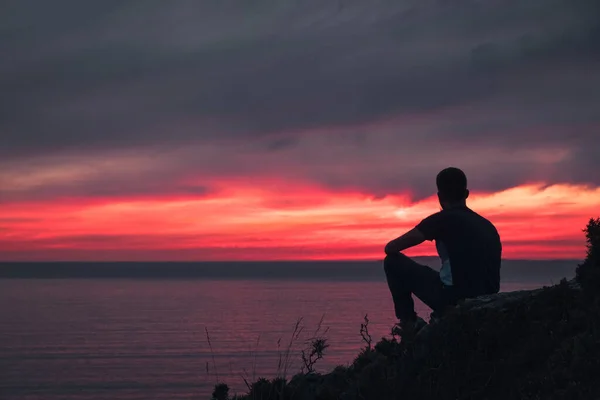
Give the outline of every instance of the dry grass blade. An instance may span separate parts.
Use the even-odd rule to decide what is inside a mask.
[[[213,368],[215,372],[216,382],[217,384],[220,381],[215,358],[213,349],[208,329],[205,327],[206,336],[210,351],[213,364]],[[208,362],[207,364],[207,371],[208,369]]]

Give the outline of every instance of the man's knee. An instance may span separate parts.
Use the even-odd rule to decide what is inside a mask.
[[[386,273],[390,273],[392,271],[397,271],[405,268],[408,264],[407,260],[411,261],[408,257],[401,253],[396,253],[394,254],[388,254],[385,258],[383,263],[384,269]]]

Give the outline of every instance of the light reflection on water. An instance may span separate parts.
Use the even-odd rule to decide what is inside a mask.
[[[236,392],[244,389],[242,377],[271,377],[277,373],[279,356],[287,346],[297,319],[302,317],[305,330],[292,348],[292,363],[288,376],[299,370],[298,352],[324,315],[323,328],[328,327],[329,350],[317,369],[326,370],[336,365],[350,363],[362,346],[359,330],[364,315],[369,314],[371,335],[377,339],[387,334],[394,321],[391,299],[384,281],[351,282],[274,280],[64,280],[0,280],[0,399],[150,399],[207,398],[217,378],[228,383]],[[502,291],[539,287],[550,282],[519,282],[513,279],[503,284]],[[426,316],[430,313],[423,304],[416,303],[421,315]],[[213,352],[208,347],[206,329],[210,336]]]

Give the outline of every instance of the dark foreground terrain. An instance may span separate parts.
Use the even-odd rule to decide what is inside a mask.
[[[307,348],[304,372],[288,380],[283,378],[263,379],[248,384],[248,394],[232,398],[272,400],[389,399],[503,399],[600,399],[600,393],[600,282],[600,219],[591,219],[586,229],[588,248],[587,258],[577,269],[576,280],[532,291],[504,294],[466,302],[418,334],[406,332],[399,338],[383,339],[372,347],[367,335],[365,347],[351,365],[338,367],[330,373],[322,375],[310,372],[312,362],[319,359],[326,350],[326,341],[321,338],[314,338],[312,350]],[[227,386],[222,384],[215,387],[214,399],[229,399]]]

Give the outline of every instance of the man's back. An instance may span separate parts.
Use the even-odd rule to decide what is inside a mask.
[[[469,208],[465,206],[445,209],[423,220],[417,227],[428,240],[435,240],[437,245],[445,249],[449,260],[447,260],[451,270],[452,284],[460,297],[472,297],[499,292],[501,255],[502,248],[498,232],[492,223]]]

